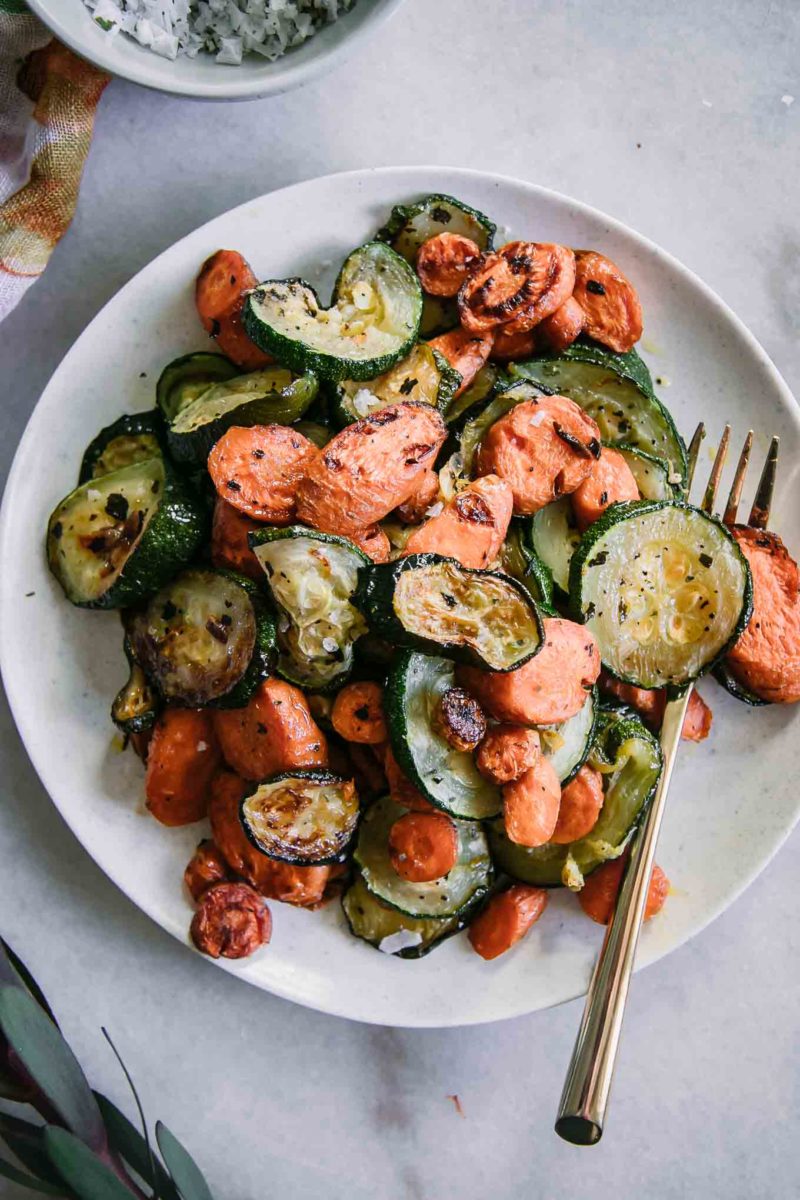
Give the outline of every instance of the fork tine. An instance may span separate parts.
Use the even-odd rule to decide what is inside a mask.
[[[748,521],[750,527],[763,530],[767,529],[775,482],[779,449],[779,439],[776,435],[772,440],[770,447],[759,482],[756,494]]]
[[[748,467],[753,438],[753,431],[749,430],[742,449],[729,495],[723,518],[723,523],[729,526],[735,523],[743,485]]]
[[[688,461],[687,470],[687,494],[690,492],[695,471],[699,454],[700,447],[706,433],[704,424],[701,420],[695,430],[688,448],[687,457]]]
[[[719,444],[701,506],[705,512],[711,514],[713,511],[720,479],[726,459],[731,426],[726,424]]]

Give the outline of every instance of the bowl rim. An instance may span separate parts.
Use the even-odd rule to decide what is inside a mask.
[[[311,38],[293,51],[298,57],[274,77],[270,76],[269,69],[273,64],[264,59],[262,73],[242,77],[220,71],[220,82],[183,80],[177,73],[171,79],[164,67],[172,62],[150,53],[133,41],[132,46],[142,52],[141,60],[133,56],[120,62],[112,52],[113,43],[109,38],[107,47],[101,39],[96,49],[87,45],[88,41],[72,31],[72,24],[62,20],[61,11],[54,11],[48,0],[27,0],[30,10],[57,38],[83,59],[112,75],[161,93],[203,100],[235,100],[258,99],[300,87],[327,73],[396,12],[404,0],[373,0],[363,19],[339,40],[308,58],[299,57]],[[85,9],[86,21],[91,21],[89,10]],[[286,63],[286,56],[277,61]]]

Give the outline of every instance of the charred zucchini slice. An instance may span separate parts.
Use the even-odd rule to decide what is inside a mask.
[[[364,614],[371,631],[396,645],[438,654],[495,671],[511,671],[522,665],[539,650],[543,638],[541,618],[529,593],[522,584],[501,572],[467,569],[455,560],[432,554],[417,554],[387,564],[372,564],[361,569],[354,601]]]
[[[529,519],[529,535],[534,552],[549,571],[560,597],[566,599],[569,589],[569,573],[572,557],[581,539],[574,516],[570,496],[564,496],[541,509]]]
[[[597,639],[603,665],[619,678],[642,688],[682,687],[713,667],[741,634],[752,612],[752,583],[748,565],[734,539],[721,522],[692,506],[679,502],[641,501],[613,506],[586,531],[572,560],[570,571],[570,603],[576,618],[585,623]]]
[[[262,370],[242,375],[208,387],[178,411],[169,426],[168,439],[170,450],[177,461],[204,464],[216,441],[232,426],[250,426],[260,424],[292,424],[308,409],[317,394],[318,380],[310,373],[296,377],[283,367],[269,367]]]
[[[490,847],[496,868],[523,882],[544,887],[564,885],[579,891],[586,876],[603,862],[620,856],[655,790],[662,768],[662,757],[658,741],[637,718],[618,712],[603,711],[598,720],[598,732],[589,761],[603,773],[605,799],[597,822],[589,834],[569,845],[546,844],[536,848],[526,848],[511,842],[505,834],[501,820],[493,821],[488,830]]]
[[[241,369],[225,356],[218,353],[204,351],[184,355],[170,362],[161,373],[156,388],[156,403],[166,422],[171,424],[179,411],[213,385],[230,380],[241,374]]]
[[[387,246],[376,240],[353,251],[343,263],[329,308],[322,307],[314,290],[301,279],[271,280],[261,284],[248,295],[243,314],[245,330],[256,344],[296,372],[312,371],[325,379],[369,380],[383,373],[410,351],[418,336],[423,297],[417,277],[406,261]]]
[[[442,696],[456,685],[453,663],[447,659],[406,651],[399,656],[388,677],[385,700],[391,746],[399,765],[430,803],[459,819],[480,820],[495,816],[500,812],[502,804],[499,788],[482,777],[477,769],[472,753],[454,749],[438,730],[438,713]]]
[[[595,686],[587,695],[586,701],[580,711],[572,717],[556,725],[539,729],[542,751],[549,760],[563,787],[571,780],[587,759],[594,743],[598,719],[598,692]]]
[[[250,545],[264,570],[268,587],[278,612],[278,671],[284,678],[309,690],[327,690],[342,684],[352,668],[354,642],[368,630],[363,615],[351,602],[357,584],[359,569],[371,561],[363,552],[347,539],[298,526],[282,529],[265,529],[249,535]]]
[[[192,558],[205,537],[207,523],[207,508],[194,488],[159,456],[127,466],[81,485],[60,502],[49,519],[46,544],[49,566],[71,603],[89,608],[122,608],[148,598]]]
[[[317,769],[296,769],[272,777],[257,784],[241,801],[240,819],[246,835],[257,849],[271,858],[294,864],[319,865],[341,861],[354,834],[359,817],[359,801],[353,782],[331,772]]]
[[[125,467],[161,455],[164,448],[164,429],[160,414],[156,409],[142,413],[123,415],[99,432],[86,449],[81,465],[78,483],[82,484]]]
[[[276,629],[256,586],[247,578],[225,571],[195,568],[183,571],[152,598],[147,606],[132,617],[127,628],[134,654],[152,683],[167,701],[195,708],[210,704],[237,708],[247,703],[261,681],[266,678],[275,655]]]
[[[634,476],[642,499],[653,500],[669,500],[682,498],[682,482],[680,474],[672,472],[668,462],[633,446],[619,444],[615,447],[624,457]]]
[[[405,959],[417,959],[422,957],[447,937],[459,931],[463,926],[463,922],[457,918],[443,919],[432,918],[416,919],[407,916],[395,909],[384,906],[369,892],[359,875],[342,896],[342,906],[350,929],[353,935],[385,953]]]
[[[480,370],[471,384],[462,394],[451,401],[445,413],[445,419],[448,426],[455,426],[469,413],[488,402],[495,390],[499,388],[505,377],[495,363],[488,362]]]
[[[124,651],[129,667],[129,677],[114,699],[111,710],[111,716],[114,723],[125,736],[144,732],[153,726],[161,706],[160,699],[155,690],[150,684],[145,673],[136,660],[128,636],[124,641]]]
[[[370,381],[343,380],[334,386],[333,407],[335,418],[343,425],[356,421],[392,404],[412,401],[427,403],[443,412],[450,402],[461,381],[461,375],[449,365],[442,355],[423,342],[418,342],[407,356],[391,367],[389,371]]]
[[[458,859],[452,870],[443,878],[424,883],[409,882],[396,873],[391,863],[389,852],[389,834],[393,823],[408,811],[387,797],[375,802],[366,813],[361,823],[354,856],[366,889],[382,903],[414,918],[443,918],[460,916],[484,895],[491,881],[492,867],[485,835],[479,823],[472,821],[458,821],[457,826],[459,845]]]

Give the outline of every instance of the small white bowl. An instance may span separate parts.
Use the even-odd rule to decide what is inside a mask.
[[[193,59],[183,56],[174,61],[162,58],[124,34],[109,36],[93,21],[90,10],[79,0],[27,0],[31,9],[61,41],[82,57],[113,74],[148,87],[179,95],[212,100],[254,99],[287,91],[304,84],[329,70],[396,10],[404,0],[357,0],[353,9],[274,62],[270,62],[255,54],[247,55],[240,66],[219,65],[212,55],[202,54]]]

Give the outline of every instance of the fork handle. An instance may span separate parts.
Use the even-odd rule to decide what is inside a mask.
[[[634,839],[615,908],[589,986],[583,1015],[560,1103],[555,1130],[566,1141],[579,1145],[595,1145],[601,1138],[638,939],[644,912],[659,831],[684,719],[692,689],[691,685],[679,698],[669,701],[665,708],[660,738],[663,755],[663,770],[654,796]]]

